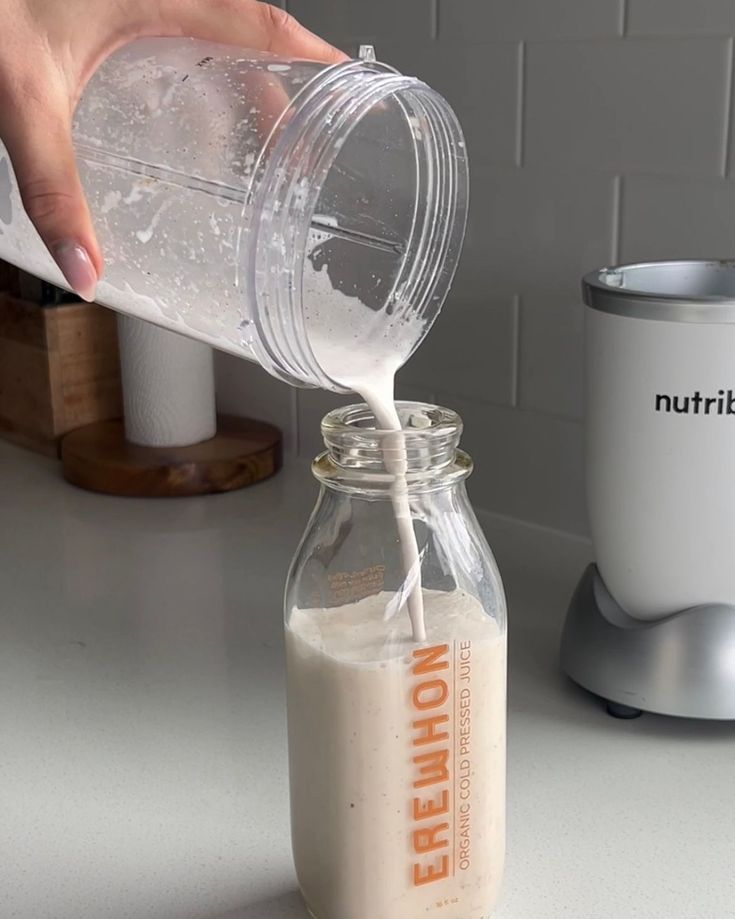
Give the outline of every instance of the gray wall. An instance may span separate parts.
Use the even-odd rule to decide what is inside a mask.
[[[460,273],[438,326],[401,376],[401,395],[442,402],[459,410],[466,422],[465,444],[477,461],[471,495],[480,508],[574,532],[585,532],[582,450],[582,312],[578,290],[580,275],[604,263],[643,258],[735,255],[735,177],[731,133],[734,0],[322,0],[287,0],[291,13],[351,53],[359,42],[374,42],[380,58],[426,80],[445,94],[459,112],[469,141],[473,184],[469,233]],[[338,400],[323,393],[293,392],[247,364],[222,357],[218,369],[222,407],[274,419],[286,430],[290,447],[309,457],[319,449],[319,417]]]

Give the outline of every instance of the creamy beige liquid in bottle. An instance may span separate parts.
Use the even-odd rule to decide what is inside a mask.
[[[379,594],[332,610],[294,610],[286,636],[289,683],[289,742],[293,849],[299,882],[308,907],[316,919],[417,919],[430,915],[446,919],[488,919],[496,903],[503,873],[505,828],[505,638],[475,599],[461,592],[446,593],[424,593],[427,641],[414,643],[407,618],[402,641],[386,643],[384,613],[390,594]]]

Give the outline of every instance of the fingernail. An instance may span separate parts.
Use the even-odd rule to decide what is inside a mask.
[[[57,245],[53,250],[53,255],[59,267],[73,291],[86,301],[92,302],[95,298],[98,277],[90,258],[85,248],[74,242],[69,241]]]

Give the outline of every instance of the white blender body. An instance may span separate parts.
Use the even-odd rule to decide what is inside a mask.
[[[619,604],[635,619],[656,619],[702,603],[735,603],[735,314],[730,322],[692,322],[613,315],[593,308],[587,310],[587,498],[589,519],[598,567],[608,589]]]
[[[625,266],[594,272],[584,279],[586,310],[586,455],[588,513],[597,564],[586,571],[571,604],[562,644],[562,667],[574,680],[614,704],[612,714],[639,714],[641,710],[694,717],[735,718],[735,262],[680,261]]]

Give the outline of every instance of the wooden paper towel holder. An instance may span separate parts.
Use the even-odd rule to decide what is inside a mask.
[[[278,428],[264,422],[232,416],[217,416],[215,408],[213,354],[211,347],[130,317],[118,316],[124,411],[124,419],[97,422],[74,430],[62,439],[60,451],[64,478],[72,484],[91,491],[130,497],[178,497],[227,492],[263,481],[279,471],[282,461],[282,437]]]

